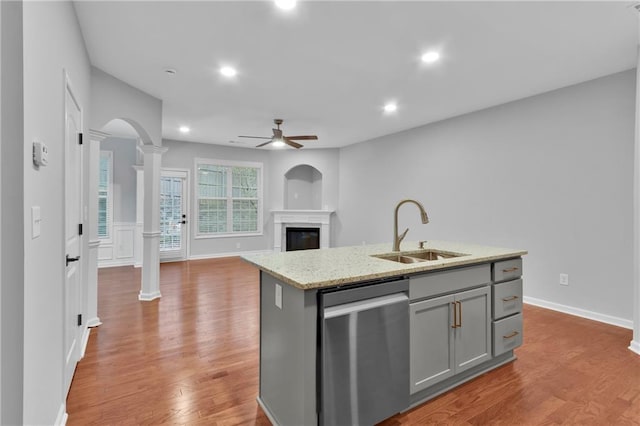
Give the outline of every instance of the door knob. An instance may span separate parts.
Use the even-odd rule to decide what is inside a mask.
[[[68,264],[74,262],[79,261],[80,257],[81,256],[73,257],[69,257],[68,253],[66,256],[66,266],[70,265]]]

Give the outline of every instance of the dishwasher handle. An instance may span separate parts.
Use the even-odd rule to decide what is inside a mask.
[[[359,312],[397,303],[408,302],[408,298],[407,294],[403,292],[404,293],[397,293],[368,299],[325,308],[323,312],[323,318],[328,319],[348,315]]]

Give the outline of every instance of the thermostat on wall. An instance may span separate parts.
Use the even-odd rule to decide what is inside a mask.
[[[46,166],[48,163],[48,150],[47,146],[43,143],[39,141],[33,141],[33,163],[38,167],[42,166]]]

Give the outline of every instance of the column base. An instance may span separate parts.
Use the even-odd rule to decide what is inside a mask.
[[[155,291],[157,292],[147,293],[140,292],[138,297],[139,301],[151,301],[161,297],[161,295],[160,291]]]

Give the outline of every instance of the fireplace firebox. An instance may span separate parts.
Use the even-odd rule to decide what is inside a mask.
[[[287,227],[286,230],[286,251],[304,250],[311,249],[316,249],[320,248],[320,228]]]

